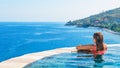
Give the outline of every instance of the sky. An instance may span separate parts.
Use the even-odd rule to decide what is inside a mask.
[[[18,22],[22,21],[33,22],[33,21],[38,22],[66,22],[66,21],[79,19],[87,17],[91,15],[97,14],[102,12],[108,10],[120,7],[120,0],[0,0],[0,21],[2,21],[3,23],[3,21],[7,22],[12,21],[12,22],[14,21],[18,21]]]

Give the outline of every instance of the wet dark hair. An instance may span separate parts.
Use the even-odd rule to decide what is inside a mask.
[[[96,50],[99,51],[104,50],[103,41],[103,36],[101,32],[98,32],[94,33],[93,37],[96,41]]]

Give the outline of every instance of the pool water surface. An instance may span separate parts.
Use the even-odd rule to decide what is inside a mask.
[[[120,46],[111,46],[113,47],[108,47],[108,49],[106,53],[103,57],[104,61],[102,63],[98,63],[94,62],[94,59],[92,54],[76,53],[64,53],[56,55],[50,56],[51,57],[46,57],[30,64],[24,67],[25,68],[120,68],[120,56],[119,49],[120,51]]]

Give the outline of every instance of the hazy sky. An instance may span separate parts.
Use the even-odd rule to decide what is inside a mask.
[[[120,7],[120,0],[0,0],[0,21],[55,21],[66,22],[66,21],[78,19],[82,18],[95,14],[99,13],[103,11],[115,8]]]

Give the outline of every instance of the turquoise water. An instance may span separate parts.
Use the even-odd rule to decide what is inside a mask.
[[[120,53],[118,53],[120,48],[120,46],[116,47],[112,46],[114,47],[108,47],[108,49],[106,53],[103,57],[104,61],[101,63],[97,63],[93,61],[94,59],[92,54],[75,53],[64,53],[56,55],[50,56],[51,57],[46,57],[42,59],[28,65],[23,68],[120,68]]]
[[[103,33],[105,40],[106,43],[109,44],[120,44],[120,35],[113,34],[109,32],[107,32],[98,28],[78,28],[71,26],[64,26],[65,23],[55,22],[56,23],[50,22],[38,22],[40,23],[32,22],[0,22],[0,62],[11,58],[20,56],[25,54],[37,52],[53,49],[57,48],[68,47],[73,47],[79,44],[88,44],[93,43],[92,38],[93,33],[98,31]]]

